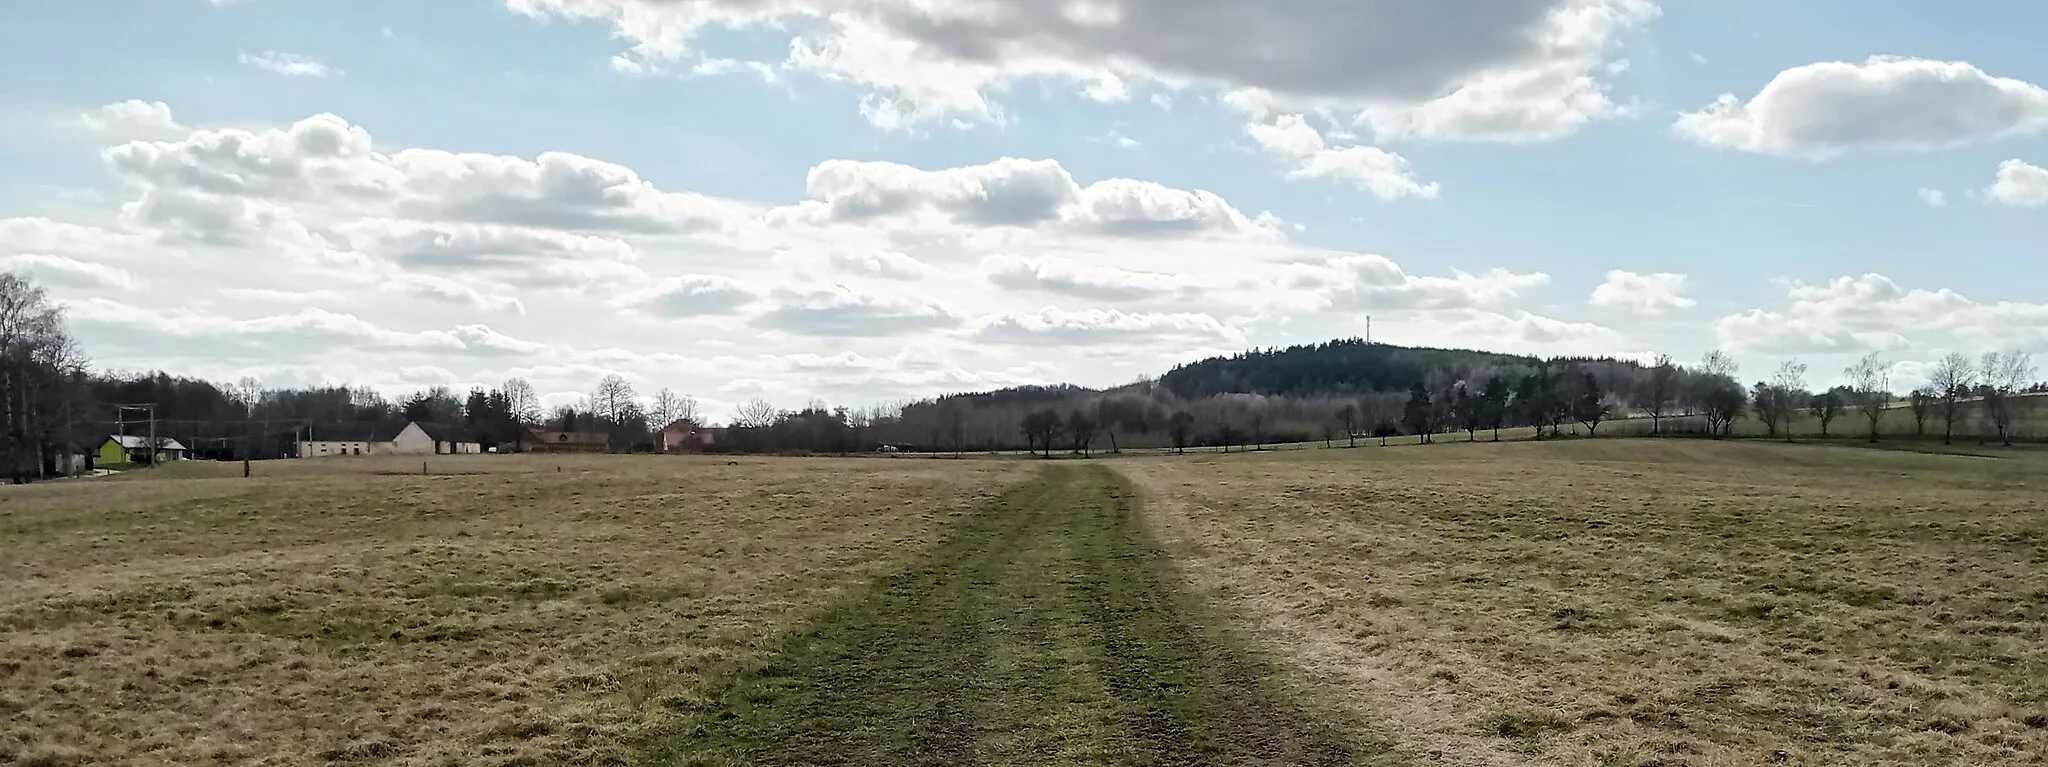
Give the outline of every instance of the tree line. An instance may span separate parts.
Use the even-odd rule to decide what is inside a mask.
[[[1815,392],[1806,383],[1808,365],[1796,359],[1785,361],[1765,380],[1742,386],[1736,361],[1723,350],[1709,351],[1696,365],[1684,366],[1662,354],[1646,365],[1596,358],[1531,358],[1425,350],[1416,359],[1434,359],[1444,365],[1422,370],[1401,395],[1376,390],[1387,378],[1343,379],[1324,367],[1315,375],[1293,379],[1321,390],[1367,390],[1367,394],[1282,397],[1230,392],[1184,400],[1167,384],[1143,382],[1116,391],[1068,393],[1061,401],[1044,403],[1012,418],[1027,450],[1042,455],[1057,450],[1085,454],[1104,437],[1114,452],[1118,440],[1170,447],[1260,448],[1269,443],[1343,440],[1354,447],[1358,440],[1407,436],[1425,444],[1444,434],[1463,432],[1468,441],[1484,432],[1499,441],[1504,427],[1532,428],[1536,438],[1560,438],[1566,429],[1596,437],[1604,424],[1620,418],[1647,420],[1650,434],[1690,433],[1721,438],[1735,436],[1737,423],[1760,423],[1765,437],[1794,438],[1794,419],[1806,418],[1828,439],[1840,418],[1860,417],[1867,440],[1880,440],[1888,413],[1909,413],[1914,437],[1927,437],[1932,420],[1945,443],[1955,441],[1958,426],[1973,414],[1987,427],[1978,438],[2011,444],[2025,397],[2048,393],[2028,352],[1993,350],[1976,359],[1954,352],[1936,364],[1926,384],[1902,395],[1891,391],[1891,364],[1875,351],[1842,371],[1846,383]],[[1301,368],[1303,350],[1337,350],[1342,358],[1362,355],[1361,343],[1334,344],[1221,358],[1248,375],[1258,370],[1248,362],[1286,358]],[[1319,428],[1312,413],[1333,403],[1326,420]]]
[[[1268,444],[1409,437],[1425,443],[1458,431],[1471,440],[1509,428],[1532,428],[1538,437],[1560,437],[1566,428],[1593,436],[1615,418],[1648,419],[1650,434],[1734,435],[1737,423],[1759,425],[1764,437],[1793,437],[1795,419],[1812,423],[1827,437],[1844,418],[1861,421],[1873,441],[1904,412],[1915,435],[1927,436],[1931,425],[1950,443],[1973,420],[1982,439],[2011,443],[2027,396],[2045,392],[2029,354],[2016,351],[1948,355],[1932,368],[1925,385],[1903,393],[1892,392],[1889,364],[1875,352],[1843,371],[1845,384],[1810,392],[1803,361],[1786,360],[1766,379],[1742,386],[1733,357],[1716,350],[1689,366],[1662,355],[1648,364],[1610,358],[1542,358],[1474,351],[1397,347],[1341,338],[1327,343],[1247,352],[1178,366],[1162,377],[1101,390],[1066,385],[1018,387],[861,407],[832,406],[816,401],[788,410],[760,398],[740,404],[724,437],[708,449],[753,452],[859,452],[883,448],[922,451],[1116,452],[1129,448],[1262,447]],[[117,427],[119,404],[149,403],[158,434],[239,457],[281,457],[294,441],[337,429],[391,431],[411,420],[464,425],[485,445],[520,447],[530,429],[602,434],[613,451],[656,450],[661,427],[678,420],[705,425],[698,401],[666,388],[644,397],[622,376],[609,375],[577,402],[546,408],[531,383],[519,378],[459,393],[449,387],[430,387],[394,400],[368,388],[346,386],[268,387],[251,378],[225,385],[161,372],[138,374],[94,373],[45,291],[23,276],[0,273],[0,459],[12,481],[59,473],[61,456],[89,451]]]

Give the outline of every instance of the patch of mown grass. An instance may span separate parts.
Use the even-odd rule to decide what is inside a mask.
[[[888,577],[783,640],[774,654],[736,671],[719,693],[689,705],[677,722],[656,732],[648,744],[650,760],[685,765],[949,765],[998,764],[1348,765],[1386,756],[1372,744],[1349,743],[1301,707],[1279,699],[1253,664],[1183,591],[1134,517],[1127,493],[1113,476],[1099,467],[1050,466],[1039,480],[1010,492],[962,521],[918,565]]]

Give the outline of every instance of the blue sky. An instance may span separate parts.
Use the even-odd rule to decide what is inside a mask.
[[[23,2],[0,9],[0,206],[0,267],[30,271],[70,306],[76,332],[100,364],[289,383],[341,379],[386,388],[487,384],[518,374],[567,399],[607,372],[696,394],[715,408],[753,396],[862,402],[1038,381],[1114,384],[1207,353],[1360,334],[1368,312],[1379,340],[1545,353],[1735,353],[1750,378],[1794,355],[1811,362],[1819,385],[1857,356],[1879,350],[1906,384],[1944,352],[2048,348],[2048,260],[2048,57],[2026,30],[2048,29],[2048,9],[2025,4],[1515,0],[1468,19],[1416,0],[1209,2],[1200,17],[1163,0],[1003,3],[999,17],[962,16],[943,3],[793,0],[769,16],[742,0],[683,6],[661,0]]]

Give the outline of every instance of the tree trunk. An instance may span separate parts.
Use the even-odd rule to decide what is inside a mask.
[[[1113,429],[1106,429],[1105,432],[1111,446],[1110,452],[1113,454],[1119,454],[1120,450],[1117,444]]]
[[[1653,436],[1661,436],[1661,415],[1653,412],[1652,414],[1653,424]]]

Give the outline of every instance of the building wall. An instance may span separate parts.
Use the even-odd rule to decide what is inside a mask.
[[[385,453],[400,455],[430,455],[435,453],[435,443],[417,423],[409,423],[387,446]]]
[[[116,441],[110,438],[97,449],[95,462],[102,465],[132,463],[130,453]],[[157,463],[181,460],[186,458],[186,451],[179,449],[165,449],[157,452]],[[146,458],[148,451],[142,447],[133,452],[138,457]]]
[[[481,448],[480,443],[472,442],[456,442],[452,443],[442,443],[440,446],[442,452],[450,454],[477,454],[481,453]]]
[[[375,443],[367,441],[343,441],[324,440],[320,441],[302,441],[298,443],[298,457],[309,458],[345,455],[369,455],[376,454]]]

